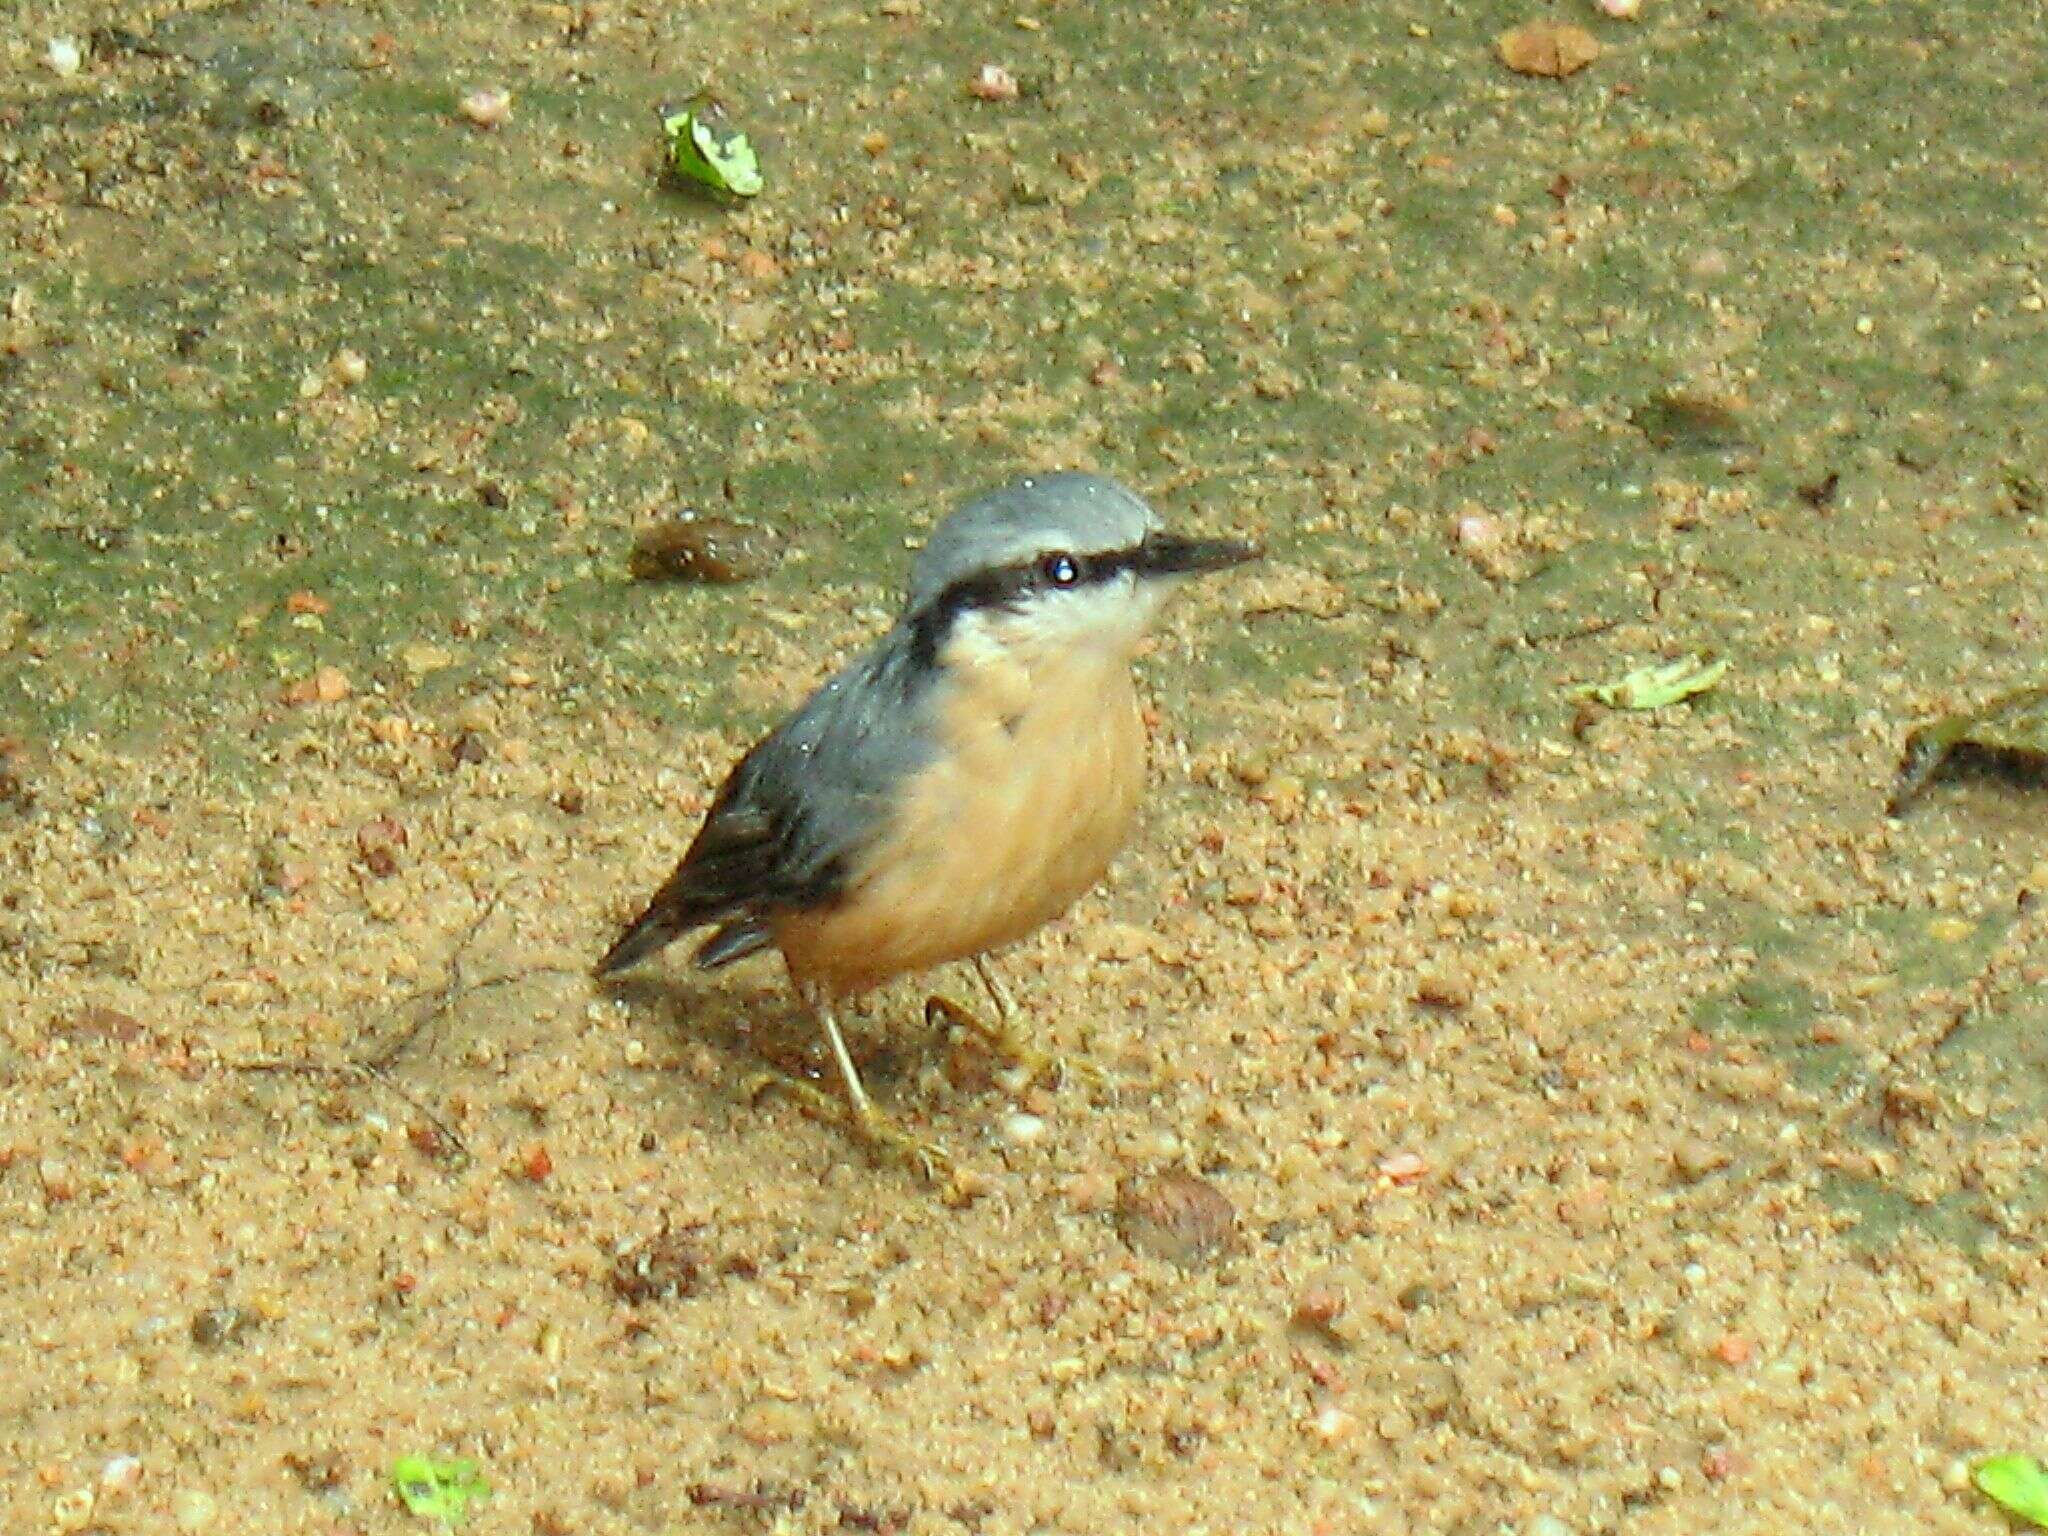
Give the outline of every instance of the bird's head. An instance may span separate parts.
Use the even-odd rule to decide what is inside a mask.
[[[1025,477],[960,507],[936,527],[916,562],[904,619],[926,633],[935,649],[964,644],[1024,659],[1048,658],[1085,649],[1127,657],[1164,599],[1188,577],[1257,559],[1260,550],[1244,541],[1185,537],[1164,532],[1156,513],[1135,494],[1104,476],[1071,472]]]

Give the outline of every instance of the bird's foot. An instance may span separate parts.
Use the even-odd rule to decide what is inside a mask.
[[[1093,1083],[1103,1079],[1100,1070],[1085,1062],[1073,1062],[1039,1048],[1014,1018],[988,1020],[950,998],[937,994],[927,997],[925,1012],[926,1027],[960,1027],[977,1036],[1010,1069],[1001,1076],[1006,1088],[1015,1093],[1039,1084],[1056,1088],[1070,1075]]]
[[[812,1084],[773,1071],[761,1071],[748,1080],[744,1090],[750,1101],[772,1092],[788,1095],[805,1114],[839,1124],[879,1161],[894,1162],[910,1169],[928,1182],[938,1182],[951,1168],[951,1160],[939,1144],[921,1139],[901,1129],[894,1120],[868,1101],[857,1105]]]

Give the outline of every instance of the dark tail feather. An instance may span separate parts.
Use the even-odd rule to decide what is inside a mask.
[[[700,969],[711,970],[720,968],[768,947],[773,941],[770,931],[752,918],[743,918],[719,928],[696,952],[695,963]]]
[[[730,809],[736,779],[729,779],[688,851],[642,912],[624,931],[594,969],[598,978],[610,976],[644,960],[684,933],[707,924],[738,918],[713,936],[699,954],[699,964],[714,965],[752,951],[768,941],[764,932],[757,944],[740,942],[754,931],[742,915],[749,894],[761,888],[763,872],[772,869],[775,856],[774,822],[760,813]]]
[[[662,949],[682,933],[701,924],[703,917],[699,914],[679,911],[657,900],[627,927],[594,968],[594,975],[600,978],[611,976],[636,964]]]

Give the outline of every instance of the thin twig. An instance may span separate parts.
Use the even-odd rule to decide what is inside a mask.
[[[396,1005],[400,1012],[418,1002],[431,998],[432,1005],[406,1025],[392,1042],[366,1060],[331,1062],[286,1058],[266,1058],[230,1063],[235,1071],[280,1075],[348,1077],[378,1085],[418,1114],[465,1160],[471,1156],[466,1144],[450,1123],[393,1080],[390,1070],[429,1026],[447,1014],[459,1000],[480,992],[545,975],[579,976],[585,973],[572,967],[535,967],[466,983],[463,974],[463,957],[502,904],[511,887],[507,886],[494,893],[460,936],[449,955],[447,980],[438,988],[411,994]]]
[[[1966,1026],[1989,1013],[2012,988],[2007,976],[2016,970],[2031,944],[2041,911],[2048,905],[2039,892],[2023,891],[2018,914],[1998,947],[1971,980],[1964,1000],[1927,1047],[1929,1055],[1939,1051]]]
[[[463,957],[485,925],[496,913],[510,889],[509,885],[494,892],[457,941],[448,959],[448,978],[436,993],[414,992],[398,1004],[401,1010],[429,995],[435,998],[433,1006],[402,1030],[397,1038],[370,1059],[380,1069],[388,1069],[406,1052],[421,1033],[445,1014],[464,991],[462,972]]]
[[[1619,618],[1599,618],[1585,621],[1573,627],[1545,632],[1527,632],[1502,636],[1495,642],[1497,650],[1506,651],[1518,648],[1534,650],[1554,645],[1567,645],[1606,633],[1620,626],[1623,620]]]
[[[279,1075],[352,1077],[375,1084],[403,1103],[429,1123],[459,1157],[467,1161],[471,1155],[461,1136],[445,1118],[399,1085],[379,1065],[353,1062],[328,1063],[277,1058],[232,1063],[234,1070],[253,1073]]]

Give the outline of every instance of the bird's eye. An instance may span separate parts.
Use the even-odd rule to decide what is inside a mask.
[[[1062,553],[1056,553],[1045,557],[1041,564],[1041,571],[1046,581],[1056,587],[1064,588],[1073,586],[1080,580],[1081,572],[1078,563],[1072,556]]]

